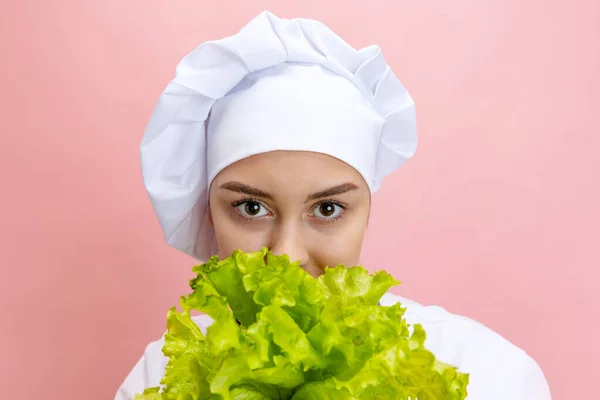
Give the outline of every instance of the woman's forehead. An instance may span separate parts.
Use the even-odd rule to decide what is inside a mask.
[[[296,151],[274,151],[255,155],[236,162],[222,170],[215,179],[212,186],[219,186],[231,182],[235,182],[265,190],[294,193],[317,192],[345,184],[355,185],[358,190],[369,190],[367,185],[360,173],[344,162],[329,155],[314,152]]]

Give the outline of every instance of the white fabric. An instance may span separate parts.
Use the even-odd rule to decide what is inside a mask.
[[[470,377],[467,400],[551,400],[548,384],[538,364],[526,353],[486,327],[470,319],[452,314],[437,306],[424,306],[392,294],[385,294],[381,301],[381,305],[390,305],[400,302],[407,310],[405,317],[410,324],[421,323],[427,332],[426,346],[440,360],[455,366],[461,371],[469,373]],[[114,400],[131,400],[136,393],[140,393],[147,387],[158,386],[167,362],[161,350],[165,340],[161,339],[148,345],[143,355],[117,392]],[[195,317],[195,321],[204,333],[212,321],[208,316]]]
[[[383,178],[400,166],[415,153],[417,143],[414,101],[385,62],[379,47],[373,45],[357,51],[320,22],[306,19],[280,19],[266,11],[254,19],[236,35],[220,40],[204,43],[187,55],[177,67],[176,76],[163,92],[148,124],[140,147],[144,182],[168,243],[201,261],[218,252],[212,227],[208,221],[208,193],[211,181],[218,172],[235,161],[251,155],[277,150],[299,150],[320,152],[334,156],[354,167],[364,178],[372,192],[378,189]]]
[[[217,174],[227,166],[246,157],[274,150],[309,151],[327,154],[346,162],[360,172],[370,188],[376,187],[375,177],[375,159],[382,129],[385,121],[373,108],[370,103],[355,86],[346,79],[330,72],[318,65],[309,65],[285,63],[248,75],[234,92],[216,102],[212,109],[207,131],[207,165],[209,185]]]

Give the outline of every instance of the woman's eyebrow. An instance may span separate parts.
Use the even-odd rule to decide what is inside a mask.
[[[219,188],[239,193],[245,194],[249,196],[258,197],[268,199],[273,201],[274,199],[272,195],[257,188],[252,187],[242,183],[233,181],[230,181],[219,186]]]
[[[346,183],[331,187],[322,191],[317,192],[312,194],[308,196],[306,202],[312,201],[345,193],[351,191],[358,190],[359,188],[358,186],[352,183]]]

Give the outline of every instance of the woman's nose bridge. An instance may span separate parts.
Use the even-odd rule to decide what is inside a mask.
[[[303,238],[303,228],[302,224],[296,221],[282,221],[276,230],[273,231],[273,236],[271,239],[271,244],[270,249],[273,254],[278,255],[287,254],[291,261],[300,261],[301,264],[305,264],[308,260],[308,255]]]

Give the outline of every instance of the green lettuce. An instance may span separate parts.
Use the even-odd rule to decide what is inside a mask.
[[[290,262],[287,256],[275,256],[265,249],[255,253],[234,252],[232,256],[223,260],[213,257],[208,262],[192,269],[198,276],[189,282],[193,292],[180,300],[182,311],[169,310],[163,352],[169,359],[160,387],[148,388],[133,400],[290,400],[344,399],[455,400],[466,399],[469,376],[438,360],[424,347],[425,333],[420,325],[409,326],[403,318],[405,310],[400,304],[381,306],[377,303],[389,289],[399,283],[383,270],[371,275],[362,267],[343,267],[327,268],[322,276],[314,279],[296,263]],[[205,337],[190,316],[192,310],[207,314],[214,320]]]

